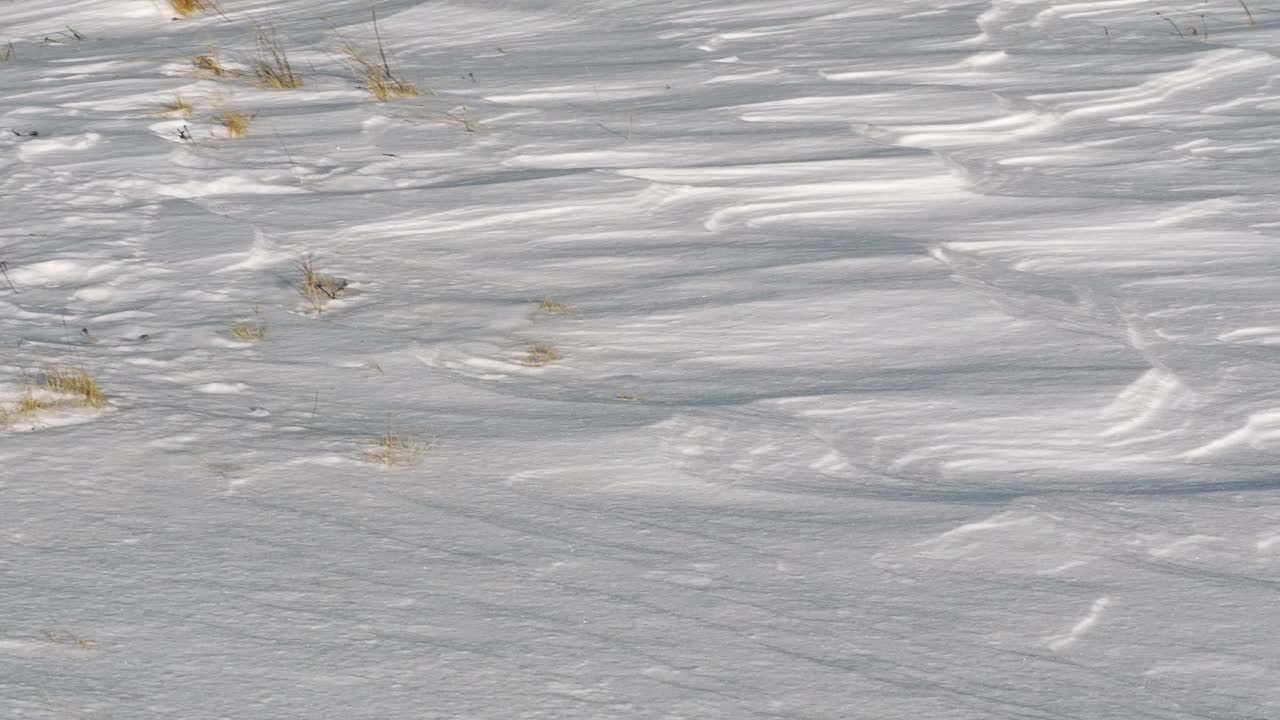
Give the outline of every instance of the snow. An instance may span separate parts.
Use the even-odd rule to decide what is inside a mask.
[[[381,104],[355,83],[341,43],[377,48],[367,1],[221,0],[221,11],[178,20],[160,0],[0,0],[0,45],[12,41],[15,59],[0,64],[0,266],[1,407],[12,411],[44,369],[85,367],[108,397],[102,410],[53,402],[0,433],[0,717],[30,719],[753,718],[1260,718],[1280,716],[1280,484],[1274,473],[1280,434],[1277,136],[1280,14],[1265,5],[1224,0],[1182,4],[1109,0],[736,0],[378,0],[379,30],[393,68],[425,92]],[[277,91],[197,72],[190,59],[213,48],[231,71],[253,60],[256,27],[273,27],[306,86]],[[350,283],[318,311],[299,290],[306,261]],[[371,463],[378,436],[413,437],[413,462]],[[231,139],[217,118],[230,110],[253,115],[247,138]],[[233,336],[257,311],[267,330],[261,341]],[[178,95],[194,107],[190,118],[164,108]],[[528,353],[538,345],[561,354],[545,364]]]

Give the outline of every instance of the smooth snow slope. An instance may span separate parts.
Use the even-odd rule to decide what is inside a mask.
[[[1280,9],[1239,2],[850,0],[378,0],[381,37],[403,75],[436,93],[379,104],[356,85],[337,51],[343,38],[374,47],[365,0],[221,0],[223,13],[176,21],[159,0],[0,0],[0,42],[12,41],[17,59],[0,65],[0,256],[18,293],[0,283],[1,401],[16,403],[31,372],[64,364],[89,368],[110,398],[104,412],[52,408],[0,435],[0,717],[25,719],[824,718],[909,719],[1280,718],[1280,281],[1280,60]],[[196,75],[190,59],[214,46],[230,67],[253,56],[255,26],[273,26],[307,85],[285,92]],[[365,462],[361,450],[388,425],[437,442],[415,466],[387,468]],[[318,317],[295,289],[304,257],[352,285]],[[231,140],[215,118],[230,109],[256,114],[249,138]],[[268,339],[240,343],[229,330],[259,307]],[[553,344],[563,359],[540,368],[520,363],[532,343]],[[195,106],[191,119],[162,112],[176,94]],[[567,317],[537,311],[544,296],[576,307]]]

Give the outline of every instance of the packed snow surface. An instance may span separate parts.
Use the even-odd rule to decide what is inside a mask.
[[[0,0],[0,406],[0,716],[24,720],[605,719],[1256,719],[1280,717],[1280,7],[1265,2],[1106,0],[376,0],[377,29],[368,0],[231,0],[181,19],[161,0]],[[272,90],[251,80],[262,34],[285,52],[303,87]],[[39,385],[56,368],[85,368],[107,396],[99,409]],[[384,67],[422,92],[378,102],[359,78]],[[249,120],[248,136],[232,137],[229,112]]]

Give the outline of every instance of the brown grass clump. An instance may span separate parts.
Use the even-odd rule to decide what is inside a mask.
[[[303,81],[294,73],[286,52],[272,28],[260,28],[257,35],[257,55],[249,64],[251,74],[255,79],[255,84],[260,87],[278,89],[294,89],[303,87]]]
[[[84,368],[56,368],[44,371],[35,376],[25,375],[25,389],[22,397],[16,403],[0,405],[0,430],[10,430],[21,420],[30,418],[43,410],[67,406],[100,409],[105,405],[105,397],[97,383]]]
[[[252,115],[246,113],[235,111],[230,111],[221,115],[218,119],[221,124],[226,128],[228,136],[232,138],[241,138],[246,137],[253,119]]]
[[[95,408],[101,408],[105,402],[105,397],[96,382],[84,368],[57,368],[41,373],[41,385],[51,393],[75,396],[79,404]]]
[[[412,435],[400,434],[395,431],[389,417],[387,428],[387,432],[374,438],[362,454],[367,462],[392,466],[399,465],[412,465],[417,463],[424,449],[429,449],[429,445],[425,448],[417,443],[416,439]]]
[[[28,415],[33,414],[42,409],[53,407],[57,404],[47,400],[35,398],[34,385],[28,385],[24,395],[17,405],[16,410],[19,415]]]
[[[226,76],[227,72],[220,62],[216,49],[211,49],[208,54],[197,55],[192,62],[193,66],[200,70],[207,72],[216,77],[221,77]]]
[[[82,650],[94,650],[97,646],[97,642],[89,639],[80,637],[70,632],[66,632],[56,633],[46,629],[41,631],[51,644],[58,645],[74,646]]]
[[[349,283],[347,279],[338,277],[330,274],[316,271],[311,258],[305,258],[298,266],[302,274],[300,291],[303,296],[319,315],[323,312],[325,304],[330,300],[337,299],[343,296]]]
[[[421,95],[421,90],[417,86],[394,75],[385,61],[381,64],[371,61],[355,46],[349,43],[342,48],[342,53],[348,58],[365,88],[379,101],[385,101],[398,97]]]
[[[34,379],[28,378],[22,398],[15,405],[0,405],[0,430],[11,430],[18,422],[32,417],[42,410],[57,407],[61,402],[42,396],[46,393],[41,392],[42,397],[38,397]]]
[[[573,314],[574,310],[574,306],[567,304],[558,302],[549,297],[545,297],[536,310],[548,314],[566,316]]]
[[[232,333],[233,337],[239,340],[247,342],[254,342],[264,340],[267,335],[267,327],[265,322],[261,316],[259,309],[255,307],[254,312],[254,316],[252,320],[243,320],[237,323],[233,328]]]
[[[194,111],[192,104],[180,95],[179,95],[164,104],[163,109],[160,114],[178,114],[186,117],[190,117]]]
[[[217,10],[216,3],[212,0],[168,0],[168,3],[176,14],[182,17],[188,17],[193,15]]]
[[[521,361],[521,364],[533,367],[541,367],[561,359],[562,355],[557,349],[550,345],[544,344],[537,344],[529,346],[524,357]]]
[[[399,78],[391,69],[380,34],[375,10],[371,8],[373,29],[375,34],[380,62],[372,61],[353,44],[349,42],[342,47],[342,53],[349,59],[365,86],[378,101],[386,101],[396,97],[422,95],[417,85]]]

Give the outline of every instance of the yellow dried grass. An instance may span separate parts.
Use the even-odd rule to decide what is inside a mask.
[[[191,103],[181,96],[177,95],[171,100],[165,103],[160,114],[178,114],[189,118],[193,113],[194,109]]]
[[[182,17],[188,17],[196,14],[213,11],[217,9],[216,3],[211,0],[168,0],[168,3],[175,13]]]
[[[83,368],[74,367],[70,368],[56,368],[45,370],[34,376],[25,376],[25,388],[22,396],[16,403],[0,405],[0,429],[9,430],[22,419],[32,417],[41,411],[67,406],[100,409],[105,405],[105,396],[94,378]]]
[[[536,310],[548,314],[566,316],[573,314],[575,308],[571,305],[559,302],[549,297],[545,297]]]
[[[525,356],[521,359],[521,364],[532,367],[541,367],[561,359],[562,355],[557,349],[550,345],[546,344],[535,344],[528,347]]]
[[[352,63],[357,73],[362,79],[364,85],[377,100],[386,101],[396,97],[413,96],[421,96],[421,89],[415,84],[398,77],[392,70],[381,37],[375,8],[371,8],[372,24],[376,40],[380,62],[372,61],[354,45],[349,42],[344,44],[342,51]]]
[[[373,463],[392,466],[399,465],[412,465],[418,462],[423,451],[430,448],[432,444],[424,446],[418,444],[417,440],[412,435],[396,433],[389,417],[388,418],[387,432],[376,437],[370,442],[364,451],[363,456],[366,461]]]
[[[235,138],[242,138],[247,136],[253,119],[253,115],[237,111],[228,111],[219,116],[218,120],[227,130],[228,137]]]
[[[259,27],[257,37],[257,56],[249,63],[251,73],[255,79],[254,84],[259,87],[277,89],[294,89],[303,87],[303,81],[293,70],[286,51],[271,27]]]
[[[418,96],[423,93],[418,86],[394,75],[388,65],[371,61],[355,46],[349,43],[342,47],[342,53],[348,58],[364,87],[379,101],[387,101],[396,97]]]
[[[342,297],[348,284],[347,280],[328,273],[315,271],[312,258],[305,258],[297,265],[302,275],[299,291],[317,313],[322,315],[326,302]]]
[[[254,317],[250,320],[243,320],[239,322],[233,327],[232,332],[233,337],[239,340],[247,342],[254,342],[264,340],[267,335],[267,326],[260,313],[260,309],[254,308]]]
[[[216,77],[221,77],[226,76],[227,72],[221,63],[216,50],[211,48],[210,53],[195,56],[192,61],[193,66],[200,70],[207,72]]]
[[[48,391],[56,394],[76,396],[78,403],[95,408],[101,408],[105,402],[105,397],[94,378],[84,368],[56,368],[44,371],[41,375],[41,384]]]

